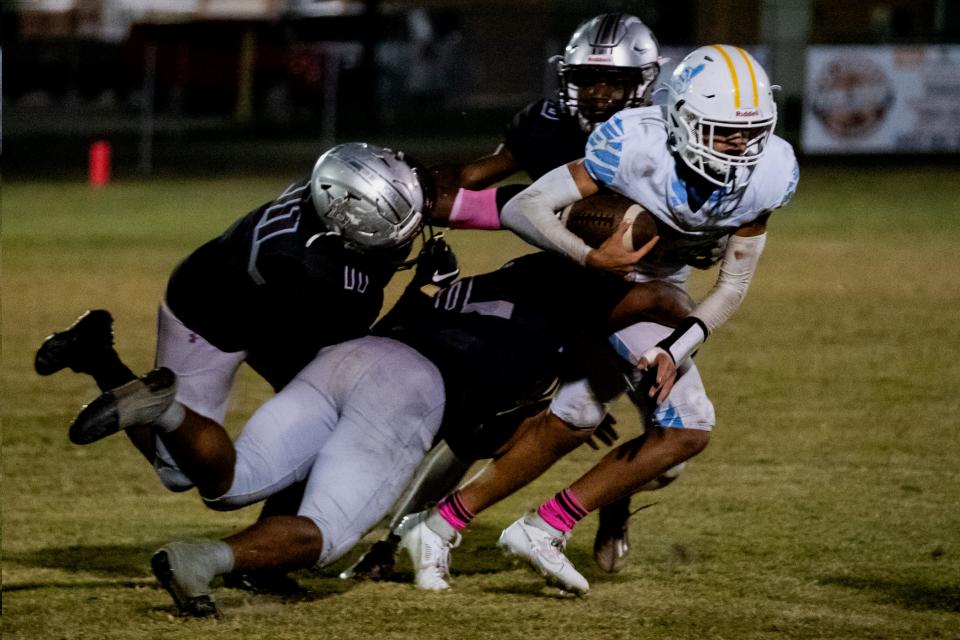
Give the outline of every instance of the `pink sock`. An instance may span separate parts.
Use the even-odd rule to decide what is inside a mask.
[[[453,492],[441,500],[437,506],[437,511],[441,518],[457,531],[466,527],[474,517],[474,514],[469,511],[464,505],[460,496],[459,490]]]
[[[538,515],[549,525],[562,532],[569,532],[579,521],[589,513],[581,504],[570,489],[565,489],[541,505],[538,509]]]

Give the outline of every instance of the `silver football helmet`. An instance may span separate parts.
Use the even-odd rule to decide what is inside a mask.
[[[367,143],[346,143],[334,147],[322,154],[314,165],[310,183],[312,200],[318,215],[330,231],[340,235],[348,247],[363,252],[385,252],[408,248],[421,228],[425,217],[429,216],[432,204],[429,174],[399,152]]]
[[[588,132],[620,110],[650,104],[653,86],[660,72],[661,57],[658,43],[651,30],[636,16],[620,13],[607,13],[595,17],[581,24],[572,35],[558,64],[558,72],[560,85],[559,100],[562,109],[571,116],[577,116],[583,129]]]

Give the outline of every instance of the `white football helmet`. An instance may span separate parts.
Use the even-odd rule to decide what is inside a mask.
[[[348,143],[335,146],[320,156],[313,169],[310,184],[313,203],[319,216],[329,230],[341,236],[348,247],[363,252],[396,250],[409,247],[432,208],[432,191],[429,173],[422,170],[400,152],[366,143]]]
[[[558,64],[558,72],[560,84],[559,101],[562,109],[571,116],[577,116],[582,128],[588,132],[621,109],[649,105],[653,85],[659,74],[661,61],[658,43],[651,30],[636,16],[620,13],[607,13],[595,17],[581,24],[572,35]],[[601,83],[622,89],[622,97],[613,98],[608,95],[588,96],[583,90]]]
[[[770,83],[765,71],[745,49],[727,45],[711,45],[698,48],[684,58],[674,71],[668,85],[667,120],[670,147],[689,167],[715,184],[723,186],[734,180],[737,168],[757,165],[765,150],[766,144],[776,124],[777,112]],[[726,135],[739,130],[746,139],[746,147],[742,154],[725,153],[714,149],[714,134]]]

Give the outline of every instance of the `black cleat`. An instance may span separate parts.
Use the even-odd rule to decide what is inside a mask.
[[[601,507],[598,512],[599,522],[594,544],[594,558],[599,567],[609,573],[618,573],[626,566],[631,549],[629,539],[630,499],[627,497]]]
[[[105,349],[110,349],[113,345],[112,317],[108,311],[101,309],[85,311],[69,328],[46,337],[35,354],[34,368],[39,375],[47,376],[68,367],[79,374],[88,372],[90,361]]]
[[[82,409],[69,427],[69,439],[76,444],[89,444],[133,425],[148,424],[155,420],[167,410],[174,401],[176,386],[176,375],[169,369],[163,367],[154,370],[139,378],[110,391],[105,392]]]
[[[308,592],[293,578],[281,571],[260,571],[256,572],[244,573],[231,572],[223,575],[223,585],[227,588],[244,590],[255,594],[288,597],[295,597],[304,595]]]
[[[220,617],[220,613],[210,593],[190,593],[179,581],[174,568],[174,559],[171,549],[163,548],[156,552],[151,559],[151,568],[160,585],[170,594],[180,615],[201,618]]]
[[[391,534],[387,539],[376,542],[355,564],[341,573],[340,578],[361,581],[367,580],[376,581],[387,580],[392,576],[396,560],[396,555],[398,550],[399,538]]]

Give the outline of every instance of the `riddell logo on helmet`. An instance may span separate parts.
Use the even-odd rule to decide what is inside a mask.
[[[611,55],[597,55],[593,54],[588,56],[586,61],[590,62],[606,63],[614,61]]]
[[[754,117],[760,115],[760,111],[756,109],[751,110],[736,110],[736,116],[741,117]]]

